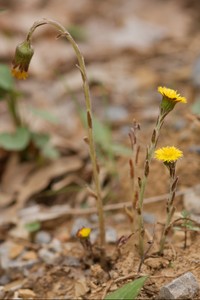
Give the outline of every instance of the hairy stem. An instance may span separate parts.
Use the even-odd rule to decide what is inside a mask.
[[[163,255],[165,243],[166,243],[166,239],[170,228],[172,218],[174,214],[175,209],[173,205],[174,197],[175,199],[175,193],[176,187],[175,180],[177,183],[177,176],[175,179],[175,170],[173,167],[173,171],[170,171],[170,188],[169,197],[167,201],[166,210],[167,217],[161,238],[160,242],[159,255]],[[175,168],[175,165],[174,166]]]
[[[13,122],[16,127],[20,127],[22,124],[22,122],[20,116],[18,112],[18,106],[17,108],[16,98],[14,94],[12,93],[10,93],[6,102],[7,102],[7,106],[11,117],[12,117]]]
[[[75,52],[78,62],[78,68],[80,71],[82,77],[85,100],[87,113],[87,130],[89,146],[90,155],[93,171],[94,182],[95,186],[95,190],[97,202],[97,206],[99,219],[100,243],[101,248],[103,249],[105,245],[105,229],[103,209],[103,205],[101,193],[101,189],[99,177],[99,168],[97,163],[97,159],[93,134],[93,129],[91,100],[90,96],[89,85],[87,77],[85,64],[84,59],[78,46],[70,34],[62,25],[57,22],[53,20],[47,19],[43,19],[43,20],[35,22],[31,28],[27,36],[26,40],[31,40],[32,35],[36,28],[43,25],[47,24],[51,25],[59,31],[59,35],[58,37],[62,36],[66,37],[72,46]]]
[[[143,214],[143,205],[144,197],[149,171],[149,167],[154,154],[155,149],[157,144],[160,132],[160,130],[163,124],[165,116],[164,114],[160,113],[157,120],[155,128],[152,135],[151,142],[148,148],[147,147],[147,152],[144,173],[139,186],[139,192],[138,207],[137,212],[138,210],[138,217],[139,237],[139,253],[141,257],[142,259],[144,255],[144,237],[145,231],[144,227]]]

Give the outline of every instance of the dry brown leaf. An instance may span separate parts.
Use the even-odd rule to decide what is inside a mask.
[[[11,194],[15,193],[21,186],[31,170],[35,167],[35,163],[21,163],[19,160],[19,156],[16,154],[11,154],[9,159],[6,165],[6,167],[2,177],[1,188],[3,192]]]
[[[32,290],[28,289],[20,289],[18,292],[19,297],[21,297],[23,299],[32,299],[36,297],[36,295]]]
[[[81,278],[75,281],[75,297],[77,298],[86,294],[89,290],[89,288],[86,281],[85,277],[81,277]]]
[[[28,251],[23,255],[22,259],[27,261],[32,260],[36,260],[38,258],[36,252],[32,251]]]
[[[14,198],[14,195],[13,194],[9,194],[0,192],[0,208],[4,208],[9,206],[12,202]]]
[[[28,198],[37,193],[43,190],[49,183],[52,179],[70,172],[76,171],[81,168],[82,164],[82,161],[78,158],[74,156],[69,157],[61,158],[49,164],[49,165],[37,170],[35,170],[27,180],[23,186],[19,189],[19,194],[17,199],[18,201],[19,207],[22,207],[24,203]]]
[[[20,255],[24,249],[24,246],[20,244],[13,244],[10,250],[9,255],[10,259],[14,259]]]
[[[61,180],[60,181],[53,184],[52,185],[52,190],[55,191],[56,191],[68,186],[73,183],[76,183],[80,185],[83,185],[83,182],[78,176],[74,175],[70,175],[65,178]]]

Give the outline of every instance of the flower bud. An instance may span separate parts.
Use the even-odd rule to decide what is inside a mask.
[[[25,41],[17,46],[15,53],[14,61],[13,62],[12,75],[18,79],[26,79],[28,76],[28,70],[30,62],[34,53],[34,51],[29,40],[25,40]]]
[[[79,229],[76,234],[77,237],[81,239],[88,239],[90,235],[91,231],[91,228],[86,227],[82,227],[84,228]]]

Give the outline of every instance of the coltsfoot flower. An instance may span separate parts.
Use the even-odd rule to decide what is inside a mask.
[[[82,239],[86,239],[89,238],[91,232],[91,228],[87,227],[84,227],[79,230],[78,231],[76,235],[78,235],[76,236]]]
[[[18,79],[26,79],[28,76],[28,70],[31,59],[34,53],[34,51],[31,45],[30,41],[26,41],[28,40],[25,41],[17,46],[13,63],[12,71],[12,75]]]
[[[174,107],[178,102],[184,103],[188,103],[187,102],[186,98],[181,96],[178,92],[174,90],[169,88],[163,87],[159,86],[161,87],[158,87],[158,91],[163,97],[161,104],[161,109],[163,113],[169,113]]]
[[[176,91],[172,89],[164,87],[160,87],[162,86],[158,87],[158,92],[160,93],[165,97],[172,101],[177,102],[187,103],[187,101],[185,97],[180,96],[180,94]]]
[[[160,148],[155,151],[155,158],[159,160],[164,162],[165,163],[171,163],[175,162],[182,157],[183,157],[183,152],[175,147],[174,146],[170,147],[168,146],[166,147]]]

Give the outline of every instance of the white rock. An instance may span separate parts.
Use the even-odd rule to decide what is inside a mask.
[[[196,278],[195,277],[191,272],[188,272],[183,275],[177,278],[168,284],[162,287],[159,294],[159,299],[194,299],[197,294],[199,290],[199,285]]]

